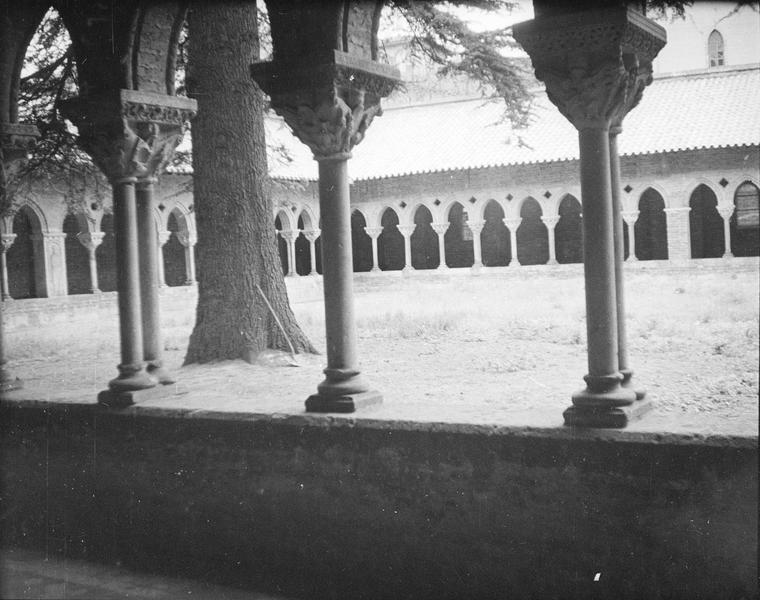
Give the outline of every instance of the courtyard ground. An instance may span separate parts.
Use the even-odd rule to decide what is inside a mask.
[[[587,372],[583,275],[579,264],[554,268],[488,269],[474,275],[463,268],[444,275],[433,273],[360,275],[355,278],[361,368],[374,388],[383,392],[383,404],[342,418],[458,423],[507,426],[558,427],[573,392],[583,387],[582,376]],[[758,435],[758,262],[715,261],[710,268],[668,269],[637,266],[626,273],[629,354],[637,385],[646,389],[656,408],[631,430],[718,435]],[[236,361],[181,367],[194,315],[191,307],[166,324],[167,362],[180,381],[141,403],[142,407],[284,415],[303,414],[303,402],[320,380],[325,356],[298,356],[299,367],[281,366],[284,361],[263,357],[259,365]],[[10,393],[9,398],[94,402],[97,394],[116,373],[118,338],[116,323],[93,320],[86,328],[10,332],[7,342],[11,371],[24,380],[26,389]],[[291,299],[297,318],[318,349],[324,347],[324,321],[319,278],[304,278],[291,288]]]

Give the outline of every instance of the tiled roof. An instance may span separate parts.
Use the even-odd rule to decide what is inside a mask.
[[[525,130],[512,130],[508,124],[499,122],[503,112],[503,104],[479,99],[454,100],[437,103],[386,109],[382,117],[374,119],[365,139],[354,149],[348,172],[354,181],[426,172],[578,159],[577,131],[541,93],[535,101],[531,123]],[[622,155],[647,154],[683,150],[760,144],[760,65],[660,77],[644,93],[641,103],[625,119],[623,132],[619,138],[619,150]],[[317,179],[317,167],[307,147],[299,142],[279,119],[273,118],[267,122],[268,140],[286,146],[292,159],[288,164],[270,158],[270,173],[276,177],[294,179]]]

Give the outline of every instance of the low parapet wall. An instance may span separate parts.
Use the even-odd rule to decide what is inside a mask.
[[[563,429],[538,430],[371,421],[307,416],[286,417],[133,409],[107,413],[91,405],[1,404],[3,498],[2,535],[5,544],[32,546],[186,576],[266,589],[301,598],[757,598],[757,439],[700,438],[614,431],[586,432]]]

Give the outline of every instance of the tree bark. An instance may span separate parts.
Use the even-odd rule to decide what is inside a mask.
[[[266,295],[297,352],[317,352],[298,326],[290,307],[276,246],[272,199],[269,191],[264,130],[263,97],[250,76],[250,64],[259,58],[256,3],[244,0],[219,2],[197,0],[191,6],[189,16],[188,93],[198,101],[198,114],[192,125],[194,182],[194,200],[197,228],[198,303],[194,327],[184,364],[248,357],[267,348],[289,350],[289,346],[256,286]]]

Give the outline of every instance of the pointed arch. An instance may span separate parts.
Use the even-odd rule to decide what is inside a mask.
[[[713,68],[723,66],[725,65],[725,53],[724,40],[722,34],[717,30],[713,30],[708,37],[708,67]]]
[[[556,259],[559,264],[583,263],[583,243],[582,208],[578,199],[571,194],[566,194],[559,203],[558,211],[559,219],[555,227],[555,237]]]
[[[353,259],[353,270],[356,272],[367,272],[371,270],[373,266],[372,247],[372,240],[365,230],[367,226],[367,221],[363,213],[359,209],[354,209],[351,214],[352,253]]]
[[[715,192],[705,184],[699,184],[690,195],[689,204],[691,211],[689,212],[691,251],[692,258],[717,258],[723,256],[725,244],[723,221],[717,209],[718,201]]]
[[[484,266],[507,266],[511,259],[511,248],[510,233],[503,221],[505,214],[503,206],[497,200],[491,199],[485,204],[482,213],[484,224],[481,234],[481,258]]]
[[[731,230],[731,250],[733,255],[739,257],[760,255],[760,188],[750,180],[745,180],[736,189],[733,200],[735,208],[730,222]]]
[[[464,206],[460,202],[456,201],[447,207],[446,213],[449,226],[444,235],[445,255],[448,266],[453,268],[470,267],[474,264],[474,253],[472,232],[467,224],[469,216]]]
[[[530,265],[545,264],[549,259],[548,236],[547,228],[541,219],[543,211],[538,201],[531,197],[526,197],[520,207],[521,223],[516,232],[518,259],[521,265]]]
[[[82,227],[81,215],[69,214],[64,218],[62,229],[66,236],[64,241],[65,261],[68,286],[67,290],[69,295],[90,293],[91,287],[89,268],[89,254],[86,248],[79,242],[78,234],[88,232],[87,226]]]
[[[659,192],[652,187],[648,187],[640,196],[638,207],[639,216],[634,226],[635,248],[636,257],[640,260],[668,260],[667,224],[664,199]]]
[[[438,237],[431,225],[433,218],[431,211],[423,204],[419,204],[413,214],[414,223],[416,226],[411,236],[411,254],[412,266],[416,269],[433,269],[439,266],[440,261],[439,252]]]
[[[398,215],[394,209],[387,207],[382,212],[380,216],[380,221],[382,228],[382,232],[378,238],[378,256],[379,268],[384,271],[393,270],[399,270],[403,269],[405,265],[404,244],[403,236],[398,229],[399,219]]]
[[[16,212],[13,218],[12,233],[16,235],[14,242],[6,253],[6,260],[9,284],[9,295],[15,299],[41,297],[44,293],[45,272],[44,253],[41,236],[43,229],[39,216],[28,204],[24,204]]]

